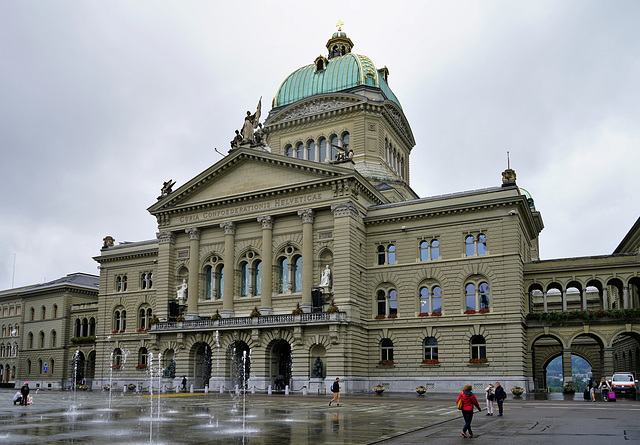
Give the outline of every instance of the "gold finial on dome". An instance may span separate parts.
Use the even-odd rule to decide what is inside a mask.
[[[336,25],[338,27],[338,31],[341,31],[341,27],[344,23],[344,21],[343,23],[340,19]]]

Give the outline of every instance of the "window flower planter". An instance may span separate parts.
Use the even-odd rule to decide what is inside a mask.
[[[429,315],[429,313],[427,312],[422,312],[417,315],[420,317],[428,317]]]
[[[423,359],[421,362],[421,364],[426,365],[439,365],[439,360],[437,359]]]
[[[251,318],[260,317],[261,315],[261,314],[257,307],[254,307],[254,308],[250,314],[249,317]]]
[[[382,366],[386,366],[393,367],[395,364],[393,360],[380,360],[378,363],[378,365]]]
[[[477,358],[475,359],[470,359],[468,363],[470,364],[477,365],[487,364],[488,362],[489,361],[485,358]]]
[[[398,318],[397,314],[390,314],[388,317],[388,319],[394,319]]]
[[[147,367],[147,365],[141,364],[137,365],[136,364],[136,369],[146,369]]]
[[[216,313],[212,315],[211,320],[215,322],[216,321],[222,318],[221,315],[217,309],[216,312]]]
[[[333,313],[337,313],[339,310],[340,309],[336,306],[334,301],[332,300],[330,305],[326,312],[330,314]]]
[[[376,316],[375,317],[376,320],[381,320],[386,318],[385,315],[378,315]]]
[[[438,317],[442,315],[442,313],[440,312],[434,312],[430,315],[433,316],[434,316]]]
[[[303,309],[301,308],[299,303],[297,303],[296,308],[292,311],[292,315],[297,316],[303,314]]]
[[[474,314],[477,313],[476,310],[470,309],[472,310],[467,310],[463,313],[468,315],[470,314]]]
[[[483,314],[489,313],[491,311],[487,308],[483,308],[478,311],[478,313]]]

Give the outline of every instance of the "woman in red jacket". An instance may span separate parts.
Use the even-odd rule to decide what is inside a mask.
[[[465,423],[461,433],[463,437],[473,437],[473,433],[471,429],[471,424],[473,416],[473,411],[474,405],[481,412],[481,408],[476,397],[472,391],[472,387],[470,384],[466,384],[458,397],[457,402],[462,400],[462,412]]]

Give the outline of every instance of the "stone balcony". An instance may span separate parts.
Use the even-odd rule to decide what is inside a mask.
[[[153,325],[149,333],[154,334],[158,334],[162,332],[181,331],[194,331],[206,329],[219,330],[239,329],[257,327],[291,326],[336,323],[343,323],[347,321],[346,312],[337,312],[333,313],[320,312],[297,315],[286,314],[284,315],[272,315],[252,317],[241,317],[221,318],[214,321],[210,319],[190,320],[166,322],[159,322]]]

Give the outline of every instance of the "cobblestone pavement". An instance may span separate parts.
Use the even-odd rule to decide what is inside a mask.
[[[413,394],[391,395],[345,395],[340,406],[328,406],[329,397],[290,395],[255,395],[237,396],[230,394],[168,394],[161,397],[144,395],[113,393],[110,406],[107,392],[81,392],[74,395],[69,392],[44,391],[34,395],[35,404],[27,407],[15,406],[10,401],[15,391],[1,390],[0,395],[6,402],[0,406],[0,440],[4,443],[27,443],[52,444],[85,443],[134,444],[138,443],[169,444],[298,444],[431,444],[458,443],[465,440],[460,434],[462,423],[460,414],[455,405],[456,394],[428,394],[425,398]],[[473,441],[481,443],[600,444],[635,441],[640,440],[639,403],[631,400],[621,400],[616,403],[590,403],[569,400],[545,401],[511,399],[505,402],[505,417],[487,417],[484,412],[476,414],[473,424],[475,435]]]

